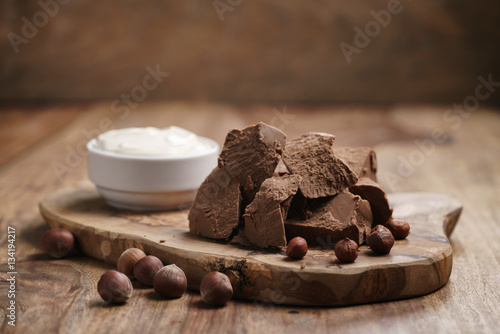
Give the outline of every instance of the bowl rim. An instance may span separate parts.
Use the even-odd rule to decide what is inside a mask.
[[[206,137],[198,136],[200,138],[210,143],[213,148],[204,152],[203,152],[179,156],[148,156],[129,154],[110,152],[106,151],[96,148],[97,138],[94,138],[87,142],[86,146],[89,153],[91,152],[97,155],[113,158],[127,160],[133,160],[156,161],[176,161],[202,157],[211,155],[219,151],[220,147],[218,143],[212,139]]]

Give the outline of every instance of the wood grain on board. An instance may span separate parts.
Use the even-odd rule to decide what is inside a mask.
[[[0,249],[7,249],[6,233],[8,225],[16,229],[17,309],[17,323],[15,329],[7,324],[4,311],[9,301],[5,289],[7,252],[0,252],[0,332],[5,333],[26,333],[34,331],[48,333],[99,333],[130,332],[153,333],[163,330],[181,333],[205,332],[210,333],[291,333],[296,332],[391,333],[412,332],[441,333],[476,332],[495,333],[500,319],[498,304],[500,293],[499,271],[500,265],[500,235],[498,199],[500,195],[500,114],[481,107],[459,123],[448,123],[442,118],[448,107],[398,105],[389,107],[351,106],[308,107],[293,105],[275,105],[238,106],[225,104],[179,102],[141,104],[122,119],[110,110],[110,102],[79,106],[82,112],[56,132],[40,136],[35,146],[6,161],[0,171]],[[292,139],[307,131],[318,131],[337,134],[336,146],[374,146],[378,156],[380,182],[391,192],[434,192],[456,198],[465,206],[459,221],[450,238],[453,255],[453,268],[447,284],[437,291],[417,298],[344,307],[319,308],[282,305],[278,294],[271,303],[232,300],[223,308],[211,308],[202,303],[198,292],[188,291],[181,299],[165,300],[157,297],[154,291],[135,285],[134,296],[127,304],[115,307],[106,306],[97,293],[96,284],[102,273],[114,265],[86,256],[56,260],[44,255],[40,247],[40,237],[49,227],[39,213],[38,203],[57,190],[78,186],[82,180],[87,180],[85,155],[72,162],[70,168],[58,176],[51,166],[55,161],[65,165],[68,153],[66,147],[75,148],[86,141],[86,132],[99,132],[109,119],[114,127],[179,125],[222,143],[228,130],[261,121],[276,124]],[[41,115],[34,118],[26,117],[26,126],[50,127],[54,119]],[[399,179],[393,179],[404,161],[418,162]],[[432,142],[432,132],[437,129],[443,130],[448,139],[440,143]],[[427,143],[427,153],[419,160],[422,143]],[[53,109],[49,107],[38,112],[50,116]]]
[[[77,238],[80,248],[86,255],[115,264],[122,252],[131,247],[143,249],[147,254],[158,256],[165,264],[177,264],[186,274],[189,289],[197,289],[205,273],[215,270],[225,273],[230,277],[237,298],[270,302],[278,296],[283,304],[302,305],[347,305],[414,297],[433,292],[447,283],[452,267],[452,250],[447,238],[457,222],[462,209],[460,202],[445,196],[426,193],[411,193],[391,194],[391,204],[395,211],[395,217],[405,218],[412,225],[412,233],[407,239],[396,242],[389,256],[377,256],[365,246],[360,246],[358,259],[353,264],[342,264],[336,260],[332,253],[333,243],[324,240],[322,247],[310,249],[306,257],[299,261],[290,261],[283,252],[272,252],[256,249],[239,247],[228,242],[218,242],[193,236],[189,231],[187,210],[148,214],[125,212],[109,207],[91,184],[83,184],[78,187],[60,190],[40,202],[41,214],[52,228],[62,227],[71,231]]]

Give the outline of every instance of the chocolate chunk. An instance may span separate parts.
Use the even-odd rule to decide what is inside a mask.
[[[281,176],[285,175],[290,174],[284,163],[282,159],[280,159],[277,165],[273,174],[273,176]]]
[[[237,233],[231,240],[230,243],[233,244],[246,247],[250,247],[254,246],[248,239],[244,230],[245,229],[239,229]]]
[[[343,160],[354,172],[357,175],[358,179],[365,177],[369,178],[376,182],[377,163],[376,154],[374,150],[370,148],[366,147],[353,148],[345,147],[337,148],[334,150],[335,154]]]
[[[296,194],[294,196],[291,202],[289,211],[288,212],[287,219],[305,219],[306,217],[306,210],[309,205],[313,200],[310,200],[304,197],[304,196],[299,189]]]
[[[226,239],[230,237],[237,226],[239,222],[240,200],[240,191],[238,182],[223,168],[216,167],[212,172],[205,180],[200,187],[188,216],[190,232],[196,235],[217,239]]]
[[[353,240],[359,244],[362,244],[371,229],[372,221],[372,215],[368,201],[364,200],[346,190],[333,197],[322,198],[315,201],[308,210],[309,216],[307,220],[287,220],[285,224],[287,239],[289,240],[296,236],[300,236],[307,240],[308,244],[313,245],[328,243],[335,243],[347,237]]]
[[[254,200],[248,205],[243,216],[245,219],[245,233],[246,237],[249,241],[257,246],[264,248],[271,247],[281,247],[286,246],[286,240],[284,224],[293,195],[297,192],[300,180],[300,176],[287,175],[279,177],[273,177],[265,180],[262,184],[259,191],[256,195]]]
[[[283,158],[284,163],[292,175],[300,175],[302,179],[299,187],[302,193],[305,197],[310,199],[335,195],[339,193],[344,189],[356,183],[357,179],[355,174],[344,161],[337,157],[333,152],[332,147],[335,137],[331,135],[319,133],[309,133],[298,138],[287,142],[287,146]]]
[[[273,175],[285,145],[286,135],[278,129],[261,122],[247,127],[242,130],[238,129],[234,129],[229,132],[225,140],[224,146],[219,157],[219,167],[223,167],[239,182],[242,187],[242,193],[245,204],[250,203],[258,192],[263,181]]]
[[[388,200],[384,191],[382,187],[371,179],[366,177],[360,179],[357,183],[349,188],[352,193],[358,195],[362,198],[368,201],[370,204],[373,215],[373,226],[380,224],[385,226],[389,219],[392,215],[392,209],[389,204]]]

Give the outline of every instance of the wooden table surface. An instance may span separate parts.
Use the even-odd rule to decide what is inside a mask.
[[[0,332],[5,333],[143,333],[163,332],[182,333],[322,333],[326,332],[385,333],[491,333],[497,332],[500,321],[500,208],[500,112],[481,108],[468,115],[451,114],[446,107],[420,106],[367,107],[359,106],[312,107],[275,105],[232,105],[183,102],[141,103],[136,107],[114,113],[109,103],[53,105],[12,105],[2,107],[0,117]],[[112,127],[179,125],[222,143],[229,128],[240,128],[259,120],[281,127],[291,139],[309,130],[337,134],[337,146],[371,145],[378,153],[380,182],[391,192],[416,191],[436,192],[453,196],[464,203],[464,212],[451,238],[454,253],[453,270],[448,284],[438,291],[426,296],[407,300],[337,308],[309,308],[257,303],[233,300],[224,308],[206,307],[197,292],[188,292],[178,300],[161,300],[149,289],[136,288],[134,297],[123,306],[108,306],[97,296],[96,285],[101,274],[114,266],[83,256],[57,260],[49,258],[40,248],[40,238],[48,228],[38,212],[38,202],[57,189],[75,184],[87,179],[84,145],[88,138]],[[15,268],[16,272],[15,297],[8,297],[8,227],[15,228]],[[8,325],[7,307],[12,299],[16,302],[16,327]],[[443,130],[445,137],[437,135]]]

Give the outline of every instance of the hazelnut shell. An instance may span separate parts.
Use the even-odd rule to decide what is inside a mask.
[[[386,226],[391,232],[394,238],[394,239],[398,240],[405,239],[409,234],[410,230],[410,226],[408,222],[402,219],[394,218],[390,218]]]
[[[212,305],[219,306],[226,304],[233,296],[233,289],[230,281],[227,275],[216,271],[212,271],[204,276],[201,282],[200,286],[200,290],[201,298],[204,302]]]
[[[352,263],[357,259],[358,255],[358,246],[356,242],[348,238],[346,238],[338,242],[337,242],[334,248],[334,252],[339,261],[345,263]]]
[[[117,262],[117,270],[123,273],[128,276],[132,276],[134,272],[134,267],[138,261],[147,256],[141,249],[135,248],[129,248],[122,253]]]
[[[380,254],[388,254],[390,251],[394,244],[394,237],[389,229],[382,225],[376,225],[372,230],[370,234],[367,239],[367,242],[373,252]]]
[[[120,272],[113,270],[107,270],[101,277],[97,285],[98,292],[102,299],[108,303],[121,303],[125,302],[132,296],[133,292],[133,288],[130,280],[127,276]]]
[[[186,290],[187,286],[187,279],[183,270],[174,264],[172,264],[163,267],[158,271],[154,277],[153,286],[156,292],[164,297],[169,298],[177,298],[181,297]]]
[[[300,259],[304,257],[307,253],[308,249],[308,245],[306,240],[304,238],[300,237],[296,237],[289,241],[286,249],[286,253],[289,258],[296,259]]]
[[[54,228],[44,233],[41,240],[41,245],[44,251],[52,257],[56,258],[60,258],[64,257],[68,255],[74,251],[75,244],[75,240],[73,234],[69,230],[62,228]]]
[[[163,267],[162,261],[158,258],[152,255],[148,255],[139,260],[134,267],[134,275],[137,280],[142,283],[148,285],[153,285],[154,277],[159,270]]]

